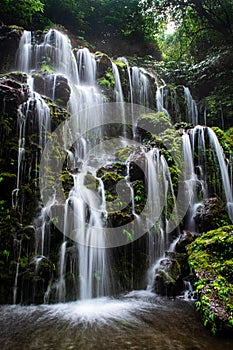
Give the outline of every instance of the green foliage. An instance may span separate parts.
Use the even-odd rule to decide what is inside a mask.
[[[0,12],[0,16],[2,20],[3,20],[5,24],[15,24],[24,26],[28,26],[32,22],[34,15],[38,13],[42,13],[44,8],[44,4],[39,0],[20,0],[16,1],[12,0],[3,0],[1,1]]]
[[[212,128],[216,135],[223,149],[225,155],[228,157],[233,154],[233,127],[228,129],[225,133],[222,129],[221,129],[218,127],[212,127]]]
[[[232,41],[233,23],[233,4],[231,0],[221,0],[217,2],[213,0],[200,1],[192,0],[174,0],[171,7],[171,1],[167,0],[146,0],[141,3],[147,17],[155,17],[156,27],[156,32],[159,39],[160,47],[163,52],[163,57],[166,61],[173,60],[179,61],[184,60],[188,60],[192,62],[195,57],[204,59],[207,51],[220,44]],[[165,30],[166,22],[173,20],[175,24],[175,30],[174,34],[166,35]]]
[[[112,69],[110,68],[108,68],[105,73],[104,76],[99,79],[98,78],[98,83],[102,86],[107,87],[105,88],[110,89],[114,88],[115,84],[115,81],[114,76],[112,72]]]
[[[134,232],[131,232],[125,229],[123,229],[123,234],[127,236],[127,238],[131,241],[133,241],[134,237]]]
[[[91,10],[87,1],[81,0],[82,1],[70,0],[41,0],[44,4],[44,12],[45,16],[55,23],[63,25],[72,30],[76,28],[79,29],[83,29],[87,26],[87,22],[86,18]]]
[[[226,226],[216,230],[210,231],[203,235],[188,246],[189,258],[190,265],[194,270],[199,280],[196,285],[197,292],[199,293],[199,300],[196,304],[197,308],[201,312],[203,319],[204,326],[209,326],[212,332],[215,333],[225,327],[233,327],[233,226]]]

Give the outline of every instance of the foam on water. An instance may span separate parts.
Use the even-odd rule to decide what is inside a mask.
[[[44,321],[67,322],[71,325],[95,325],[99,324],[114,325],[125,321],[137,324],[142,322],[140,319],[140,315],[151,312],[151,307],[160,306],[151,302],[155,299],[155,294],[145,291],[133,291],[126,295],[120,299],[105,297],[93,299],[82,300],[66,303],[60,303],[51,305],[27,306],[5,306],[2,314],[9,313],[16,316],[25,317],[32,322],[40,323]]]

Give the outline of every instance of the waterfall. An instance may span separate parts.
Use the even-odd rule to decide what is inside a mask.
[[[171,242],[166,225],[169,221],[168,214],[170,214],[166,211],[169,195],[173,205],[175,205],[175,197],[171,180],[170,173],[165,157],[161,156],[158,149],[153,149],[146,154],[147,165],[146,168],[146,172],[148,196],[148,211],[147,216],[148,228],[153,228],[149,234],[149,255],[151,260],[150,265],[151,266],[148,272],[148,284],[147,289],[151,290],[153,287],[155,273],[159,265],[160,259],[164,256],[164,252],[169,248]]]
[[[117,66],[113,61],[112,64],[112,69],[115,82],[115,87],[114,91],[115,95],[115,101],[120,103],[121,109],[122,120],[123,128],[123,136],[127,135],[126,134],[125,126],[126,122],[125,117],[125,111],[123,101],[124,103],[124,98],[121,81],[119,71]]]
[[[211,145],[214,153],[214,161],[216,165],[215,167],[219,166],[221,176],[220,180],[221,180],[226,200],[226,206],[228,214],[231,220],[233,220],[233,214],[232,210],[233,206],[232,185],[231,186],[230,176],[223,151],[220,145],[216,135],[212,129],[210,128],[197,125],[195,128],[190,130],[182,136],[183,144],[184,168],[184,173],[185,195],[189,200],[189,208],[187,218],[187,228],[192,231],[196,231],[194,217],[198,206],[202,205],[202,202],[209,197],[210,187],[207,180],[207,174],[210,173],[207,163],[208,162],[206,152],[207,148],[206,143],[207,141]],[[218,193],[219,189],[215,188],[215,193]],[[215,173],[216,169],[214,169]]]
[[[66,202],[66,215],[64,233],[73,231],[73,236],[76,241],[81,243],[78,246],[79,285],[79,298],[82,300],[102,296],[108,294],[108,290],[109,280],[107,264],[107,252],[105,248],[105,239],[104,222],[103,217],[107,211],[106,210],[106,205],[103,185],[100,180],[99,193],[97,196],[92,190],[89,190],[85,185],[86,174],[84,170],[83,173],[78,175],[73,175],[74,181],[74,186],[70,192],[69,197]],[[73,222],[72,226],[69,224]]]
[[[164,89],[166,85],[164,81],[162,86],[157,85],[156,98],[156,103],[158,112],[163,112],[166,116],[170,118],[169,112],[167,110],[164,106]]]
[[[96,81],[96,63],[95,56],[89,52],[88,48],[78,49],[77,54],[78,70],[79,78],[81,82],[87,85],[94,85]]]
[[[198,123],[198,110],[197,105],[195,101],[196,100],[193,100],[192,96],[188,87],[184,87],[184,93],[186,102],[187,110],[187,122],[192,123],[190,124],[197,125]]]
[[[13,191],[12,196],[13,207],[15,208],[18,204],[18,193],[21,186],[23,182],[23,178],[25,177],[25,156],[26,134],[26,128],[33,130],[35,127],[38,131],[38,145],[41,151],[46,143],[48,134],[51,130],[50,111],[48,106],[38,93],[32,93],[27,102],[23,103],[20,107],[18,113],[18,120],[19,138],[18,145],[19,143],[18,154],[18,160],[17,183],[17,188]],[[35,119],[33,121],[32,115]]]
[[[150,83],[148,77],[146,76],[144,71],[139,68],[135,66],[131,68],[132,72],[131,74],[132,88],[132,98],[131,102],[137,104],[143,105],[149,107],[150,103],[149,101],[150,89]]]
[[[122,89],[122,85],[121,83],[119,71],[117,66],[113,61],[112,64],[112,69],[114,77],[115,83],[115,90],[114,88],[115,96],[115,101],[118,102],[124,102],[124,98]]]
[[[208,134],[210,141],[211,145],[214,147],[217,157],[220,168],[222,179],[223,186],[225,194],[227,204],[227,208],[228,214],[232,222],[233,222],[233,196],[231,184],[229,174],[226,163],[222,148],[220,145],[216,135],[212,129],[208,128]]]
[[[18,193],[27,178],[31,178],[31,171],[27,164],[28,132],[36,136],[36,162],[40,164],[41,155],[49,139],[52,129],[49,106],[37,91],[36,72],[42,73],[43,93],[54,101],[56,100],[56,88],[61,77],[67,82],[70,93],[67,106],[72,116],[71,121],[64,123],[61,135],[61,146],[67,156],[62,168],[73,182],[67,193],[63,204],[55,183],[50,185],[48,199],[43,208],[38,203],[37,216],[34,220],[36,227],[36,246],[35,253],[38,258],[36,272],[38,276],[43,261],[41,257],[49,258],[52,249],[50,241],[56,219],[62,221],[64,235],[60,237],[60,253],[55,274],[47,283],[44,295],[45,300],[66,301],[70,298],[83,300],[110,295],[121,290],[121,278],[116,277],[115,265],[119,263],[112,253],[113,249],[106,249],[106,242],[115,228],[111,221],[111,215],[115,214],[120,225],[122,217],[133,219],[132,225],[123,230],[132,243],[130,257],[134,262],[133,247],[134,234],[145,232],[145,255],[149,257],[148,289],[152,289],[154,277],[160,262],[172,242],[170,227],[175,223],[179,224],[176,202],[176,197],[171,178],[169,163],[153,143],[150,149],[136,143],[136,118],[153,103],[153,80],[148,72],[135,66],[131,67],[125,58],[117,59],[124,62],[124,87],[122,75],[116,63],[112,61],[112,72],[115,82],[113,94],[118,121],[122,122],[124,127],[112,130],[114,135],[120,138],[120,144],[106,134],[104,103],[106,97],[98,86],[96,56],[86,48],[78,49],[74,55],[68,37],[54,29],[50,29],[39,44],[30,32],[25,31],[20,42],[18,53],[18,70],[28,73],[28,84],[31,92],[28,101],[19,106],[18,123],[19,136],[17,186],[12,195],[14,209],[18,204]],[[206,151],[210,143],[219,164],[229,215],[233,220],[232,190],[227,167],[222,150],[212,129],[197,126],[182,135],[183,153],[183,189],[189,200],[189,209],[185,219],[188,230],[195,231],[194,217],[196,209],[211,192],[207,182],[208,165]],[[112,173],[117,173],[124,184],[126,207],[121,199],[109,201],[108,184],[104,180],[104,176]],[[198,122],[197,108],[188,89],[184,88],[187,105],[187,114],[190,122],[194,124]],[[165,113],[170,119],[165,103],[165,83],[156,90],[157,111]],[[124,140],[129,133],[125,125],[128,117],[132,125],[133,146],[125,147]],[[137,180],[145,191],[145,204],[143,209],[138,206]],[[136,158],[142,166],[142,175],[135,179],[131,167]],[[20,248],[14,286],[14,303],[17,298],[21,250]],[[130,152],[124,161],[118,159],[117,151]],[[135,103],[143,106],[138,116]],[[111,110],[109,122],[114,123],[114,114]],[[130,286],[134,288],[133,273],[130,277]],[[41,200],[47,188],[41,188]],[[130,103],[129,109],[125,107],[124,100]],[[73,287],[72,297],[69,288],[71,283]],[[124,256],[129,248],[125,247]],[[57,211],[57,217],[51,214]],[[91,178],[92,184],[87,183]]]
[[[16,241],[14,243],[16,244],[18,252],[16,267],[15,280],[14,279],[13,296],[13,304],[16,304],[17,302],[18,283],[19,271],[20,262],[22,247],[22,239],[18,240],[14,240]]]
[[[65,275],[66,262],[65,258],[66,252],[66,247],[67,243],[68,242],[64,241],[61,246],[60,257],[60,263],[59,261],[60,268],[59,275],[58,288],[57,286],[58,292],[58,301],[61,302],[65,301],[66,294]]]
[[[192,231],[195,231],[195,225],[194,220],[193,218],[195,213],[197,202],[197,192],[196,194],[197,182],[198,180],[194,170],[193,153],[189,135],[185,133],[182,137],[183,144],[184,174],[184,185],[185,197],[187,197],[189,202],[189,209],[187,217],[187,228]]]
[[[32,61],[31,63],[32,49],[31,43],[32,39],[32,34],[30,31],[26,31],[25,29],[21,38],[17,55],[17,66],[19,70],[19,71],[27,73],[29,73],[31,67]]]
[[[129,86],[129,91],[128,100],[129,102],[133,102],[133,89],[132,82],[131,71],[130,66],[128,60],[124,57],[119,57],[117,60],[121,61],[125,63],[127,67],[127,71]]]

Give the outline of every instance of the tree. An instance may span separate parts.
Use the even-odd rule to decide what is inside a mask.
[[[180,24],[180,19],[182,22],[187,20],[187,17],[191,18],[194,20],[201,20],[203,25],[204,26],[209,28],[220,33],[224,36],[231,37],[232,41],[233,27],[233,0],[175,0],[171,1],[167,0],[141,0],[141,6],[145,13],[153,15],[155,18],[158,17],[163,18],[163,20],[167,20],[168,14],[172,17],[173,20]]]
[[[18,1],[10,0],[3,0],[1,1],[0,10],[0,17],[2,21],[6,24],[15,24],[20,25],[26,27],[31,24],[33,20],[33,16],[38,13],[42,13],[44,7],[43,3],[39,0],[16,0]]]
[[[175,0],[171,1],[167,0],[141,0],[140,5],[146,17],[150,16],[155,18],[155,32],[160,35],[160,40],[162,37],[163,49],[171,53],[174,49],[175,58],[179,60],[188,59],[192,62],[196,58],[199,60],[204,58],[208,51],[220,46],[222,44],[232,44],[233,40],[233,0]],[[164,36],[164,24],[170,20],[174,21],[176,25],[176,30],[173,36],[168,37]],[[159,23],[163,24],[162,31],[160,28]]]
[[[60,24],[66,27],[71,30],[76,30],[83,31],[87,25],[86,19],[87,15],[90,10],[88,6],[88,1],[82,0],[78,1],[74,0],[41,0],[44,4],[44,15],[48,18],[55,23]]]

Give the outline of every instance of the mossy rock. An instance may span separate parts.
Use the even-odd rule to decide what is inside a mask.
[[[103,175],[101,179],[102,179],[105,189],[107,199],[111,194],[111,199],[109,200],[113,200],[117,198],[118,196],[116,189],[116,185],[121,181],[125,181],[125,180],[124,176],[119,175],[115,172],[108,172],[104,175]]]
[[[111,227],[121,227],[129,223],[131,223],[134,218],[132,213],[130,213],[127,211],[113,211],[108,214],[108,226]]]
[[[74,183],[72,175],[67,171],[64,171],[64,169],[61,175],[60,174],[60,179],[62,182],[62,184],[64,192],[66,198],[68,198],[68,195],[70,191],[74,185]]]
[[[208,232],[202,235],[187,247],[189,254],[189,262],[199,280],[196,285],[196,289],[199,295],[199,300],[197,303],[197,307],[202,315],[204,325],[209,327],[214,334],[222,329],[229,328],[233,330],[233,225],[229,226],[225,226]]]
[[[106,71],[110,70],[112,68],[112,64],[111,60],[107,54],[100,52],[96,52],[95,55],[98,68],[97,73],[98,74],[97,78],[100,79],[104,77],[106,73]]]
[[[161,295],[174,296],[176,295],[176,284],[179,280],[181,273],[180,265],[179,264],[177,260],[169,259],[165,258],[160,261],[159,267],[156,269],[154,283],[153,288],[156,293]]]
[[[123,61],[119,59],[120,60],[113,60],[113,63],[115,63],[119,69],[127,69],[127,64]]]
[[[112,163],[98,169],[97,173],[97,177],[101,177],[105,175],[106,173],[111,172],[115,172],[120,175],[122,176],[126,176],[126,166],[125,164],[120,162],[115,162],[117,163]]]
[[[91,174],[87,173],[89,174],[86,174],[84,180],[84,184],[88,189],[96,192],[98,188],[99,184],[99,182],[96,177]]]
[[[132,152],[133,148],[132,150],[132,147],[128,146],[126,147],[121,149],[116,152],[116,156],[118,160],[119,158],[119,161],[124,162],[126,161]]]
[[[145,138],[151,138],[151,135],[159,135],[167,129],[172,127],[172,125],[170,119],[162,112],[159,112],[155,113],[150,113],[142,115],[138,118],[137,125],[139,135],[144,139]]]

